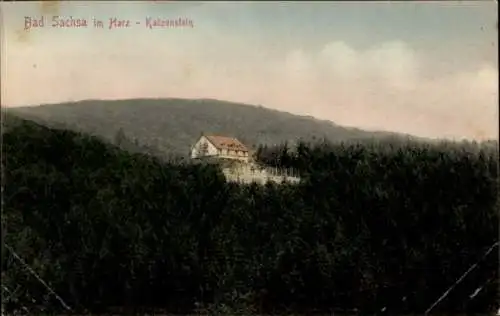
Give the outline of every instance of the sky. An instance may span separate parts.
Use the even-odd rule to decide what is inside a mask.
[[[133,2],[36,2],[2,2],[2,59],[1,106],[12,107],[93,99],[163,98],[209,98],[253,104],[288,112],[330,120],[340,125],[357,127],[369,130],[387,130],[434,138],[477,139],[498,138],[498,70],[497,5],[496,1],[452,2],[306,2],[169,2],[155,1]],[[52,27],[53,17],[86,19],[89,26],[77,28]],[[185,23],[170,27],[149,27],[147,19],[181,20]],[[27,17],[38,20],[44,18],[44,26],[25,30]],[[109,20],[130,20],[129,27],[109,29]],[[94,20],[102,21],[103,28],[94,27]]]

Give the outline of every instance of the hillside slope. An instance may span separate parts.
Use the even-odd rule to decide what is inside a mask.
[[[482,257],[482,261],[435,309],[436,314],[486,314],[497,308],[498,257],[486,251],[498,240],[498,150],[470,145],[470,150],[457,144],[395,146],[391,144],[306,146],[281,161],[309,174],[299,185],[239,185],[226,182],[222,174],[212,165],[166,163],[147,155],[133,154],[82,133],[53,129],[16,118],[8,119],[2,137],[2,238],[2,287],[14,294],[1,297],[6,314],[13,315],[22,305],[33,315],[69,314],[38,280],[16,261],[12,249],[73,309],[73,314],[154,314],[211,315],[352,314],[355,307],[359,314],[375,315],[384,307],[393,315],[421,314],[466,271]]]
[[[398,134],[383,132],[367,132],[359,129],[342,127],[330,122],[268,109],[262,107],[207,99],[194,100],[180,99],[136,99],[114,101],[92,100],[60,104],[8,109],[8,111],[41,122],[93,134],[112,141],[121,128],[127,138],[137,140],[140,144],[157,148],[160,152],[181,155],[187,154],[190,145],[203,133],[224,134],[236,137],[249,145],[264,144],[274,144],[286,141],[293,141],[299,138],[309,140],[315,138],[319,139],[324,137],[332,141],[357,139],[361,138],[394,136]]]

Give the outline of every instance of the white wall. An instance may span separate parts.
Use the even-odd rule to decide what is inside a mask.
[[[222,169],[227,181],[236,182],[252,183],[253,182],[260,183],[262,184],[270,181],[279,183],[284,180],[296,183],[300,181],[300,177],[287,176],[285,172],[271,169],[261,169],[254,167],[250,165],[244,165],[239,167],[227,168]]]
[[[191,151],[191,158],[197,158],[205,156],[214,156],[218,155],[218,151],[216,147],[211,144],[205,136],[202,136],[198,141],[193,147]],[[203,155],[200,155],[199,152],[201,148],[201,147],[206,144],[207,146],[207,153]]]
[[[240,151],[239,154],[233,150],[224,150],[220,151],[211,143],[208,140],[204,135],[198,141],[193,147],[191,151],[191,158],[197,158],[211,156],[216,156],[221,158],[236,159],[243,161],[248,162],[249,158],[248,153],[244,153]],[[207,144],[207,149],[208,149],[207,153],[203,155],[198,153],[204,144]]]

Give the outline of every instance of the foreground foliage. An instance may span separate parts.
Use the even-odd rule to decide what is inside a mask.
[[[265,163],[301,170],[304,181],[299,185],[229,185],[215,166],[164,163],[145,155],[131,154],[93,138],[67,131],[50,129],[26,122],[9,129],[3,136],[4,203],[2,220],[4,240],[75,310],[100,311],[113,306],[155,308],[186,314],[200,308],[217,313],[304,311],[355,310],[373,314],[384,308],[391,313],[422,313],[498,239],[498,155],[496,151],[476,144],[411,145],[407,144],[301,144],[293,151],[287,148],[258,149],[259,159]],[[484,313],[495,308],[499,258],[492,254],[435,308],[444,312],[472,311]],[[13,309],[25,304],[24,297],[42,297],[48,292],[2,248],[2,283],[11,289],[21,285]],[[57,301],[51,300],[44,304],[51,311],[61,307]],[[484,286],[478,295],[469,297],[479,286]]]

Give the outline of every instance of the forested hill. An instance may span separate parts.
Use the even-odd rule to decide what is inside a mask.
[[[1,296],[6,315],[25,307],[23,314],[41,315],[41,305],[48,313],[69,314],[62,306],[16,258],[11,249],[53,289],[74,312],[93,314],[120,307],[118,314],[153,314],[192,313],[221,315],[304,314],[376,314],[383,310],[392,315],[422,314],[475,263],[480,264],[434,308],[434,312],[440,314],[488,314],[497,308],[498,255],[486,252],[498,239],[498,150],[474,144],[410,145],[386,143],[356,145],[299,143],[294,153],[282,152],[275,163],[296,168],[305,175],[301,184],[238,185],[226,182],[216,166],[166,163],[143,154],[133,154],[89,136],[69,131],[50,129],[27,121],[11,119],[3,133],[2,178],[3,182],[2,229],[2,289],[12,294]],[[260,154],[263,160],[274,158],[263,150]]]
[[[113,101],[91,100],[72,103],[16,108],[7,110],[53,126],[70,128],[100,136],[113,141],[121,128],[127,139],[160,152],[178,155],[186,155],[190,146],[203,132],[237,137],[247,144],[276,144],[286,141],[293,141],[299,138],[307,140],[315,138],[320,139],[324,137],[330,140],[345,140],[374,137],[380,138],[400,135],[384,132],[368,132],[358,129],[339,126],[329,121],[324,121],[308,117],[294,115],[257,106],[204,99],[199,100],[177,99],[137,99]]]

